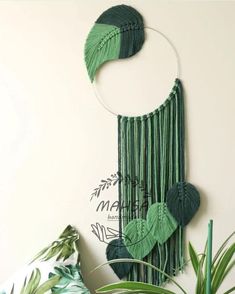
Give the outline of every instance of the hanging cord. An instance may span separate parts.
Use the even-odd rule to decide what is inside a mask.
[[[180,60],[178,52],[176,48],[172,42],[165,34],[158,30],[154,28],[145,26],[144,29],[152,31],[162,36],[168,43],[172,49],[174,53],[176,59],[177,69],[177,76],[176,76],[179,80],[181,71],[180,64]],[[103,100],[98,89],[98,82],[97,84],[95,77],[94,80],[92,84],[95,95],[98,101],[107,111],[113,115],[118,116],[119,114],[114,111],[109,107],[106,104]]]

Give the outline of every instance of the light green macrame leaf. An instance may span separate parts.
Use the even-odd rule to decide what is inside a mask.
[[[89,76],[92,82],[93,81],[97,70],[102,64],[108,61],[118,59],[119,57],[121,42],[120,29],[116,26],[104,24],[98,24],[96,23],[91,30],[86,41],[85,48],[85,60]]]
[[[156,243],[156,241],[148,230],[146,221],[142,219],[135,219],[130,222],[127,225],[124,229],[124,242],[127,248],[127,249],[132,256],[137,259],[141,259],[143,258],[150,253]]]
[[[174,218],[173,217],[170,213],[166,205],[166,203],[156,203],[152,205],[151,205],[147,213],[147,227],[151,234],[155,240],[162,244],[171,236],[176,229],[178,225]]]

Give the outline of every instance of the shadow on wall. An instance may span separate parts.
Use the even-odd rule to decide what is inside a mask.
[[[206,191],[199,186],[199,187],[197,186],[198,189],[200,193],[200,207],[197,213],[193,218],[190,223],[190,227],[193,228],[191,229],[198,228],[200,220],[201,221],[203,217],[203,216],[207,215],[208,207],[208,194],[207,196]]]
[[[108,265],[98,270],[93,273],[90,273],[95,267],[104,262],[105,261],[97,261],[97,252],[94,251],[91,247],[87,241],[87,238],[86,240],[80,235],[80,241],[79,245],[81,256],[81,265],[84,282],[87,287],[91,292],[93,294],[95,294],[95,289],[96,289],[111,282],[116,282],[120,280],[115,276],[115,275],[112,270]]]

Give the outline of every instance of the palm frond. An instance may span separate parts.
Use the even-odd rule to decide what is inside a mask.
[[[57,261],[61,260],[63,261],[69,258],[73,253],[77,252],[79,258],[78,244],[79,236],[79,235],[76,229],[70,225],[66,227],[66,228],[56,241],[55,241],[50,245],[41,250],[35,257],[31,262],[31,263],[35,261],[36,260],[46,261],[52,258],[56,258]]]
[[[51,278],[50,278],[45,282],[41,284],[40,285],[41,277],[41,273],[39,269],[37,268],[33,270],[29,278],[26,275],[22,288],[21,286],[20,294],[43,294],[50,290],[57,284],[58,284],[62,276],[56,275]],[[18,294],[15,289],[15,285],[13,285],[11,290],[10,294]],[[6,294],[5,291],[4,293],[0,293],[2,294]]]

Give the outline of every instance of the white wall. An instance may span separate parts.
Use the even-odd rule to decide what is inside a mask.
[[[198,250],[202,250],[206,236],[207,223],[210,218],[215,219],[214,243],[215,249],[235,227],[234,211],[235,201],[234,171],[235,161],[235,139],[234,134],[235,114],[235,40],[235,23],[234,19],[235,1],[169,1],[139,0],[127,1],[95,0],[57,0],[12,1],[0,1],[0,201],[1,205],[0,222],[0,283],[26,262],[43,246],[55,238],[68,223],[76,225],[81,235],[81,250],[85,280],[91,289],[116,279],[108,267],[89,275],[93,267],[105,261],[105,244],[99,242],[91,231],[90,224],[99,221],[106,225],[105,215],[97,214],[95,210],[96,202],[90,202],[90,194],[101,180],[117,170],[117,119],[101,107],[95,97],[87,75],[83,59],[83,50],[85,39],[92,25],[101,12],[113,5],[123,3],[132,5],[141,12],[147,25],[158,29],[169,37],[177,48],[181,59],[181,78],[185,88],[186,96],[189,161],[188,180],[200,187],[202,203],[200,211],[187,228],[187,239],[192,241]],[[107,102],[116,110],[130,115],[149,111],[155,108],[166,98],[175,77],[175,62],[168,46],[157,34],[149,33],[146,45],[138,56],[122,62],[115,62],[105,67],[100,76],[99,88]],[[190,266],[177,280],[192,294],[194,287],[194,277]],[[117,198],[117,190],[105,191],[104,197]],[[226,281],[226,289],[234,285],[234,276]]]

